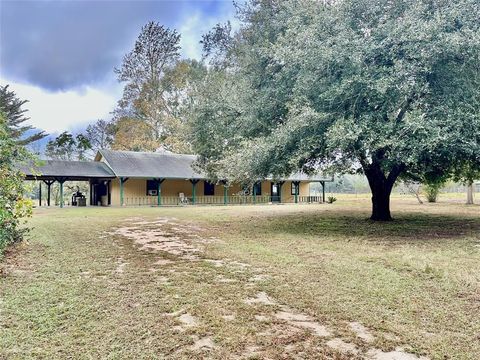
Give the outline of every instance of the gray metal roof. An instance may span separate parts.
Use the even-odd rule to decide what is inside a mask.
[[[142,152],[124,151],[100,150],[99,153],[114,172],[117,177],[146,178],[205,179],[205,175],[194,170],[192,166],[197,157],[193,155],[167,154]],[[96,160],[100,160],[97,154]]]
[[[324,181],[329,182],[333,181],[333,177],[326,177],[322,174],[318,174],[308,175],[304,173],[300,172],[298,172],[293,174],[284,180],[293,181]]]
[[[21,171],[25,174],[27,179],[50,179],[66,177],[70,180],[82,180],[92,178],[115,178],[115,175],[109,167],[105,164],[100,162],[86,161],[74,161],[52,160],[41,160],[38,165],[24,165],[20,167]]]
[[[208,179],[205,174],[194,169],[193,165],[197,158],[197,155],[170,154],[125,151],[100,150],[94,161],[74,161],[52,160],[42,160],[37,166],[20,166],[21,171],[25,174],[26,179],[45,179],[66,178],[68,180],[109,179],[117,177],[140,178],[197,179]],[[318,175],[309,176],[299,172],[285,179],[293,181],[332,181],[333,179]]]
[[[144,178],[207,179],[206,175],[195,170],[192,166],[197,159],[197,155],[172,154],[125,151],[100,150],[96,158],[97,161],[102,158],[111,168],[117,177]],[[300,172],[293,175],[284,180],[299,181],[331,181],[334,179],[318,175],[309,176]]]

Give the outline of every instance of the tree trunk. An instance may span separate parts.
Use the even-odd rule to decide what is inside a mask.
[[[385,180],[387,179],[375,178],[372,182],[369,180],[370,185],[372,194],[372,214],[370,219],[376,221],[388,221],[392,220],[390,209],[390,201],[391,187],[389,188]]]
[[[467,185],[467,204],[470,205],[474,204],[473,193],[473,182],[469,182]]]
[[[372,214],[370,219],[376,221],[388,221],[392,220],[390,209],[390,195],[394,184],[399,175],[404,169],[404,165],[395,165],[386,177],[378,163],[373,163],[364,170],[368,180],[372,194]]]

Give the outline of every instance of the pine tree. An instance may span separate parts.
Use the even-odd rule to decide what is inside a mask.
[[[9,91],[9,85],[4,86],[0,86],[0,110],[5,114],[7,127],[12,138],[16,140],[19,144],[26,145],[41,139],[48,135],[44,131],[32,132],[34,128],[30,125],[23,124],[30,119],[25,115],[28,110],[22,107],[29,101],[19,99],[13,91]]]

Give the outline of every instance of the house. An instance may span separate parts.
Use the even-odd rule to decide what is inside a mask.
[[[43,181],[47,186],[48,196],[47,204],[50,205],[50,187],[55,182],[60,183],[60,206],[63,206],[63,185],[65,181],[88,181],[90,189],[88,201],[90,205],[118,206],[123,205],[155,205],[236,204],[324,202],[324,196],[310,196],[310,182],[320,182],[325,189],[325,182],[334,180],[320,176],[308,176],[300,172],[282,180],[265,179],[254,184],[251,189],[246,189],[239,184],[211,183],[205,175],[194,168],[195,155],[188,155],[123,151],[100,150],[93,161],[74,161],[46,160],[36,167],[22,169],[27,180]]]

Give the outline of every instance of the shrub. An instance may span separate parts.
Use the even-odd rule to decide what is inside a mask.
[[[327,203],[331,204],[335,202],[336,201],[337,201],[336,197],[330,196],[327,198]]]
[[[427,201],[431,203],[435,203],[437,200],[440,190],[443,185],[442,183],[431,183],[425,185],[424,190]]]

